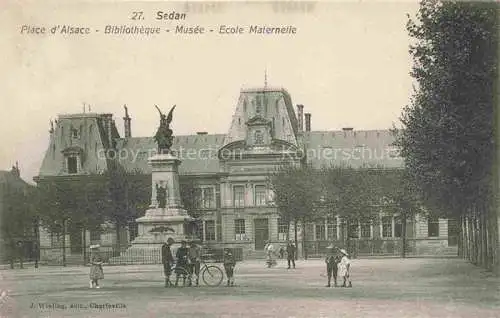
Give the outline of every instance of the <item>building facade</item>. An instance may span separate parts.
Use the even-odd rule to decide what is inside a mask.
[[[242,89],[226,134],[210,134],[202,131],[194,135],[175,136],[173,148],[182,162],[179,168],[180,178],[191,178],[196,184],[197,208],[203,216],[203,226],[199,228],[198,236],[208,245],[229,247],[242,250],[243,255],[259,254],[268,240],[282,244],[291,236],[292,228],[282,221],[275,205],[269,181],[270,174],[283,163],[310,164],[317,168],[327,165],[348,165],[359,169],[370,168],[401,169],[404,163],[393,146],[394,136],[389,130],[358,131],[347,127],[340,131],[311,131],[311,113],[304,113],[304,105],[293,105],[290,94],[283,88]],[[151,174],[147,159],[156,152],[156,144],[153,137],[132,137],[131,119],[127,111],[123,119],[125,130],[123,138],[119,134],[111,114],[86,113],[82,114],[60,115],[54,127],[50,129],[50,143],[36,181],[76,178],[105,171],[111,160],[118,163],[127,171],[147,175]],[[381,207],[380,222],[353,225],[351,241],[358,254],[398,254],[400,249],[401,223],[397,216],[385,216]],[[456,244],[453,221],[439,219],[430,220],[418,218],[408,223],[409,254],[433,254],[456,253]],[[305,238],[299,228],[300,247],[305,246],[311,255],[322,253],[324,247],[332,242],[345,242],[341,228],[341,220],[326,220],[315,224],[306,224]],[[116,237],[111,230],[105,233],[83,235],[87,245],[98,241],[104,246],[114,244]],[[40,244],[50,252],[55,243],[49,232],[44,234]],[[134,228],[130,225],[125,236],[128,242],[134,238]],[[72,237],[67,237],[66,242],[71,247]]]

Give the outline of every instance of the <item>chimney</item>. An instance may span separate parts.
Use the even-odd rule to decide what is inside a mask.
[[[124,123],[124,137],[127,138],[131,138],[131,118],[130,118],[128,113],[128,109],[126,105],[124,105],[125,113],[125,117],[123,117]]]
[[[299,131],[303,131],[304,129],[303,125],[304,127],[303,111],[304,107],[302,104],[298,104],[297,107],[297,113],[298,125],[298,129]]]
[[[305,113],[305,130],[306,132],[310,132],[311,130],[311,114],[309,113]]]
[[[112,145],[112,122],[113,122],[112,118],[112,114],[103,114],[103,119],[105,132],[107,136],[107,139],[109,143],[109,146],[111,149]]]
[[[54,129],[54,124],[52,120],[50,120],[50,128],[49,132],[51,136],[52,136],[55,130]]]
[[[20,171],[19,166],[17,160],[15,166],[12,166],[11,173],[15,176],[19,178],[20,178]]]
[[[209,133],[205,132],[197,132],[197,135],[206,135]]]

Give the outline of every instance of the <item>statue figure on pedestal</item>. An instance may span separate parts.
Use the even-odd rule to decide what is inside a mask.
[[[169,126],[172,120],[173,115],[173,111],[176,106],[174,105],[169,112],[167,117],[163,114],[157,105],[155,105],[160,114],[160,125],[154,138],[157,143],[158,147],[158,153],[162,154],[170,152],[170,149],[173,143],[173,132]]]
[[[156,193],[157,203],[159,208],[165,208],[166,206],[166,201],[167,195],[166,188],[157,184],[156,185]]]

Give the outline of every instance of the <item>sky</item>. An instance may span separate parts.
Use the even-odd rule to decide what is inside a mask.
[[[227,133],[241,88],[264,86],[266,72],[268,86],[285,88],[291,95],[293,104],[304,104],[304,112],[310,112],[312,130],[338,130],[346,126],[357,130],[387,129],[397,122],[403,108],[409,101],[412,90],[412,80],[409,74],[412,62],[408,52],[410,40],[406,30],[407,14],[415,15],[419,3],[410,1],[341,1],[318,2],[290,7],[269,2],[218,2],[211,6],[198,2],[187,7],[185,2],[61,1],[47,1],[43,6],[34,1],[0,2],[0,45],[2,52],[0,64],[0,106],[3,113],[0,119],[0,170],[8,170],[18,160],[22,178],[29,182],[37,175],[49,140],[49,121],[62,114],[83,112],[83,103],[90,105],[92,112],[113,113],[120,133],[123,136],[123,104],[127,105],[132,121],[132,136],[152,136],[158,127],[158,115],[155,104],[167,112],[173,104],[177,105],[171,127],[176,135],[193,134],[200,130],[210,133]],[[150,27],[173,28],[179,24],[218,29],[222,25],[249,27],[250,25],[291,26],[298,28],[295,35],[221,35],[216,32],[202,35],[183,35],[167,33],[147,37],[102,34],[106,25],[141,25]],[[102,31],[85,36],[20,34],[22,25],[51,27],[55,25],[85,26]],[[187,13],[185,21],[156,21],[156,11]],[[144,21],[131,21],[132,12],[143,11]]]

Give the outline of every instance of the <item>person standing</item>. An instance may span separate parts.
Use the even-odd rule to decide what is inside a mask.
[[[233,256],[233,255],[229,249],[225,249],[224,258],[224,267],[227,278],[227,286],[234,286],[234,268],[236,264],[236,262]]]
[[[164,270],[165,282],[165,287],[169,287],[173,285],[172,284],[170,280],[171,273],[171,269],[174,263],[174,259],[170,248],[171,246],[174,242],[174,241],[171,237],[167,239],[167,242],[162,245],[161,254],[162,258],[162,262]]]
[[[19,240],[18,242],[17,240],[15,247],[13,251],[13,257],[11,261],[11,268],[14,268],[14,264],[16,257],[19,261],[20,267],[22,270],[24,267],[23,263],[24,257],[24,245],[23,241]]]
[[[33,244],[32,252],[33,254],[32,256],[34,260],[35,264],[35,268],[38,268],[38,264],[40,256],[40,250],[39,245],[37,241],[36,240]]]
[[[90,288],[94,288],[94,287],[98,289],[100,288],[99,284],[99,280],[104,278],[102,265],[103,261],[100,255],[99,250],[100,245],[91,245],[90,248],[90,258],[91,264],[89,278],[90,276]]]
[[[189,286],[193,285],[192,284],[193,273],[196,277],[195,281],[195,285],[198,286],[199,284],[199,277],[201,261],[201,248],[194,241],[190,241],[189,256],[189,275],[190,273],[189,282]]]
[[[265,247],[266,255],[267,255],[267,259],[266,264],[267,262],[267,267],[270,267],[276,265],[276,260],[274,259],[275,249],[274,245],[269,241],[268,242]]]
[[[343,249],[341,249],[340,252],[342,255],[342,257],[338,266],[338,270],[339,270],[338,276],[343,278],[343,285],[340,287],[352,287],[352,284],[350,278],[350,260],[349,260],[347,252]],[[348,282],[348,286],[346,286],[346,282]]]
[[[284,257],[285,250],[283,246],[280,246],[279,252],[280,258],[281,259],[285,258]]]
[[[175,268],[176,276],[175,286],[177,287],[180,276],[182,275],[183,282],[183,286],[185,286],[186,282],[186,273],[189,269],[188,264],[189,266],[188,251],[187,244],[186,240],[182,240],[181,243],[181,247],[179,247],[176,253],[176,259],[177,259]]]
[[[334,282],[334,286],[337,287],[337,282],[338,264],[340,261],[340,259],[337,252],[337,248],[332,245],[331,245],[327,247],[327,254],[325,260],[325,261],[327,268],[327,277],[328,281],[326,287],[331,287],[331,279],[333,275]]]
[[[286,251],[287,253],[287,257],[288,269],[290,269],[292,263],[294,270],[295,268],[295,254],[296,250],[295,246],[292,241],[289,241],[287,245]]]

